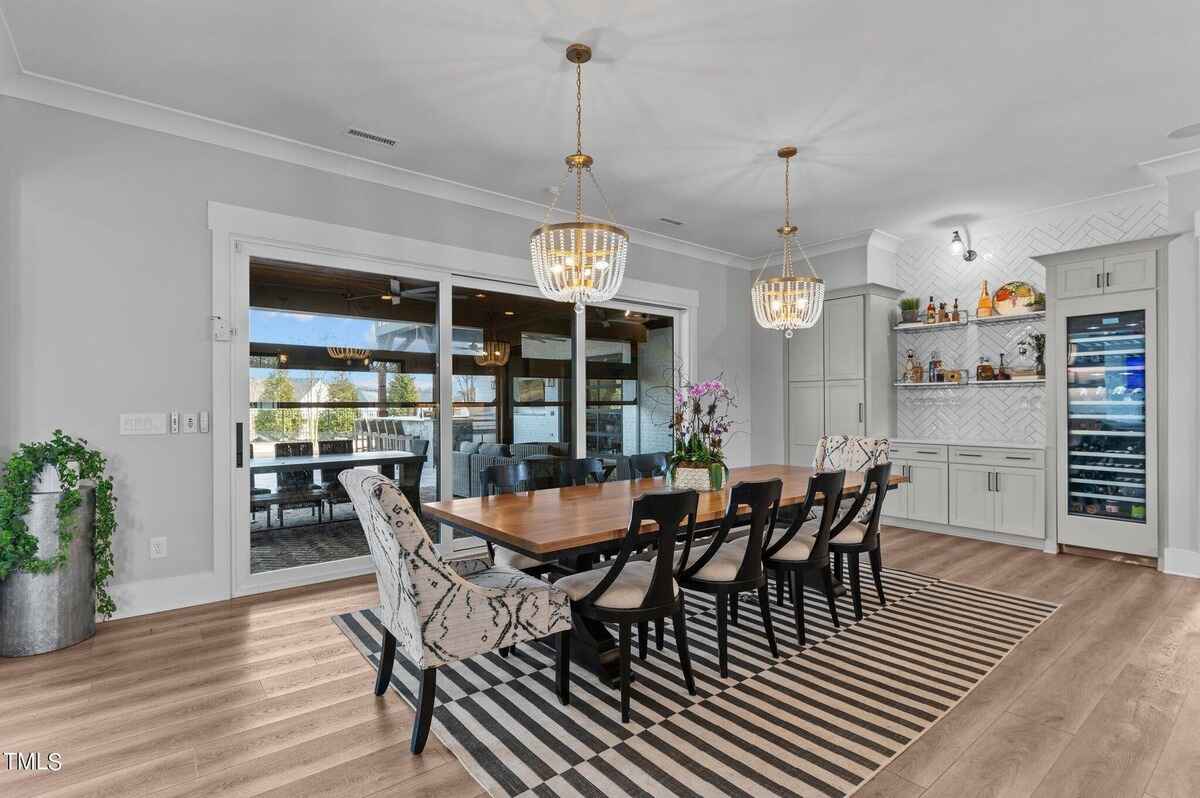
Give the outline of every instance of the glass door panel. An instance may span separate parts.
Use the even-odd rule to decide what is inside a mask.
[[[248,583],[291,569],[328,570],[333,564],[370,554],[362,529],[338,478],[340,472],[363,461],[396,481],[414,506],[439,498],[437,283],[348,270],[252,258],[249,265],[247,438],[249,480]],[[431,534],[437,534],[437,524],[425,523]]]
[[[1068,515],[1095,517],[1145,524],[1147,496],[1146,394],[1146,311],[1130,311],[1071,317],[1067,319],[1067,367]]]

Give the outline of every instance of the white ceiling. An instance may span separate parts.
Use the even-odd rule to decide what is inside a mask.
[[[1187,0],[820,2],[645,2],[497,0],[440,2],[219,0],[165,3],[154,0],[0,0],[24,70],[539,202],[561,178],[562,156],[573,149],[573,75],[561,52],[570,39],[593,44],[597,58],[585,68],[584,145],[620,222],[748,256],[772,249],[782,210],[782,172],[774,149],[789,142],[801,148],[793,171],[794,219],[806,241],[821,241],[875,226],[903,236],[932,232],[956,219],[995,218],[1140,186],[1149,182],[1136,163],[1200,146],[1200,139],[1168,140],[1167,131],[1200,120],[1200,59],[1196,59],[1200,4]],[[399,139],[394,151],[346,137],[352,125]],[[657,222],[662,215],[686,221],[684,228]]]

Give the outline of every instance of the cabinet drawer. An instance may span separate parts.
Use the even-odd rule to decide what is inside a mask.
[[[1019,467],[1044,469],[1044,451],[1039,449],[1010,449],[983,447],[952,446],[949,452],[949,460],[953,463],[968,463],[980,465]]]
[[[947,458],[947,447],[943,445],[899,444],[892,443],[889,447],[890,456],[891,460],[912,460],[945,462]]]

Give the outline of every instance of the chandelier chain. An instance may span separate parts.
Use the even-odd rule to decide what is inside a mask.
[[[582,64],[576,64],[576,111],[577,147],[576,154],[582,154]],[[581,222],[583,218],[583,182],[582,167],[576,166],[574,169],[576,173],[576,221]]]

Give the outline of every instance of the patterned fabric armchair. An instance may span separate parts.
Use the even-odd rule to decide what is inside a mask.
[[[393,662],[397,649],[423,672],[411,742],[413,753],[419,753],[424,745],[432,715],[436,670],[441,665],[554,634],[572,627],[568,596],[561,589],[516,570],[494,566],[486,560],[443,561],[404,495],[391,481],[371,469],[359,468],[343,471],[338,477],[350,498],[365,533],[376,572],[380,601],[380,622],[386,628],[375,693],[382,696],[390,683]]]
[[[839,434],[824,436],[819,440],[813,460],[813,467],[825,470],[838,470],[864,472],[881,463],[889,462],[890,439]],[[876,498],[872,495],[867,499],[857,519],[861,522],[869,520]]]

